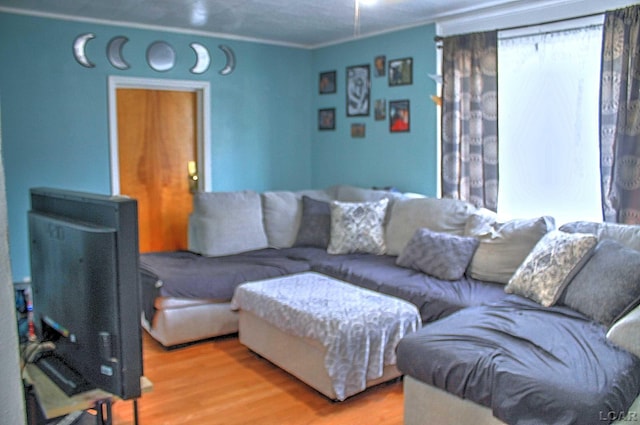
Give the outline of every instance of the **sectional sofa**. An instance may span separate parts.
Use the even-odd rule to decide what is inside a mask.
[[[639,317],[640,285],[637,276],[640,242],[640,227],[571,222],[557,229],[552,217],[536,217],[500,222],[494,214],[461,201],[349,186],[336,186],[321,190],[256,192],[246,191],[196,194],[190,220],[189,251],[142,254],[143,327],[164,346],[172,346],[238,331],[238,314],[229,305],[236,287],[245,282],[312,271],[411,302],[417,307],[424,327],[401,341],[397,352],[399,369],[405,374],[405,423],[484,423],[491,424],[568,423],[609,423],[624,417],[640,393],[640,346]]]

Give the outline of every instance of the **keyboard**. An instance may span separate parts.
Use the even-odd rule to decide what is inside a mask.
[[[57,386],[61,388],[66,395],[70,397],[79,393],[91,390],[96,387],[89,382],[81,375],[69,366],[57,355],[53,351],[49,351],[43,353],[34,363],[37,367],[51,379]]]

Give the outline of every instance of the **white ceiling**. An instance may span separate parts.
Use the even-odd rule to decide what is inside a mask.
[[[359,22],[355,18],[355,0],[0,0],[0,11],[32,14],[55,17],[182,31],[304,47],[316,47],[352,39],[357,30],[361,36],[380,33],[456,17],[484,13],[495,8],[511,5],[538,3],[550,0],[373,0],[375,4],[368,5],[372,0],[359,0]]]

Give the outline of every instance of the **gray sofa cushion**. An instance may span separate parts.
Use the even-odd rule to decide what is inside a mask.
[[[597,243],[597,237],[591,234],[569,233],[555,230],[547,233],[537,244],[518,269],[505,288],[505,292],[521,295],[531,299],[547,307],[555,304],[566,286],[588,260]]]
[[[616,320],[637,305],[640,300],[640,252],[627,248],[613,240],[603,240],[598,245],[593,255],[571,282],[567,288],[563,300],[564,304],[607,326],[611,326]]]
[[[440,232],[434,232],[426,228],[422,228],[417,230],[401,254],[397,258],[396,264],[417,270],[444,280],[457,280],[462,278],[479,243],[476,238],[453,235]]]
[[[260,195],[252,191],[239,191],[237,192],[217,192],[197,193],[194,198],[194,209],[190,217],[189,230],[189,250],[207,256],[220,256],[261,249],[268,247],[268,240],[264,229],[262,209]]]
[[[552,217],[543,217],[528,219],[515,219],[503,223],[495,222],[491,225],[487,221],[485,214],[470,216],[469,223],[466,227],[466,236],[473,236],[480,239],[480,244],[472,259],[468,272],[471,277],[482,280],[507,284],[515,272],[541,238],[549,231],[556,227]]]
[[[390,208],[390,215],[385,234],[388,254],[398,256],[403,250],[418,228],[427,228],[434,231],[463,235],[468,217],[477,209],[470,204],[461,200],[432,198],[412,198],[395,200]]]
[[[302,216],[294,246],[309,246],[314,247],[327,248],[330,240],[331,224],[331,209],[329,203],[324,201],[316,200],[306,196],[302,196]]]

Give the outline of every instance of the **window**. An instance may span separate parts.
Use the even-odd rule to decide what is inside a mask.
[[[499,176],[498,215],[504,219],[550,215],[554,217],[558,226],[567,221],[580,220],[602,221],[601,205],[599,153],[599,87],[602,28],[600,16],[600,24],[573,29],[555,30],[537,27],[535,35],[530,35],[532,28],[527,28],[529,35],[500,32],[498,50],[499,148]]]

